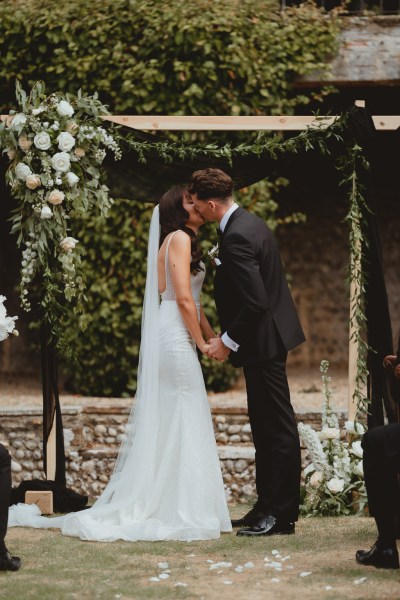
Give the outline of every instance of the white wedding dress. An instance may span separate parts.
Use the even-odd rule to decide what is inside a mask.
[[[158,246],[154,240],[159,230],[153,222],[158,220],[158,211],[151,222],[154,227],[152,257],[149,243],[148,269],[152,269],[153,287],[151,291],[149,272],[146,285],[145,309],[148,313],[143,318],[139,381],[135,408],[128,425],[128,440],[121,448],[115,470],[104,492],[91,508],[59,517],[50,518],[42,517],[37,507],[20,504],[10,508],[9,526],[27,526],[43,528],[59,527],[64,535],[79,537],[84,540],[113,541],[118,539],[130,541],[145,540],[202,540],[218,538],[221,532],[232,531],[226,500],[208,400],[195,344],[184,323],[177,304],[168,262],[168,249],[173,233],[168,240],[165,259],[166,273],[166,286],[160,306],[158,292],[154,287],[157,279],[154,275]],[[200,311],[200,295],[204,277],[204,270],[191,275],[191,287],[194,300]],[[154,308],[149,310],[150,294]]]

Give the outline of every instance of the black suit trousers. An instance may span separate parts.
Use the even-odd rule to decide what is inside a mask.
[[[11,458],[7,449],[0,443],[0,555],[4,554],[6,550],[4,539],[7,531],[8,517],[8,513],[11,490]]]
[[[296,420],[291,402],[286,372],[286,351],[278,356],[253,365],[243,366],[247,389],[249,418],[256,452],[256,485],[258,497],[257,505],[264,511],[286,521],[294,522],[298,519],[300,496],[301,456],[300,443]]]
[[[390,542],[394,543],[395,537],[395,526],[396,518],[399,512],[399,491],[398,474],[400,470],[400,424],[389,424],[370,429],[363,437],[362,444],[364,451],[363,457],[364,475],[368,498],[369,513],[375,517],[378,528],[380,538],[384,537],[386,543]]]

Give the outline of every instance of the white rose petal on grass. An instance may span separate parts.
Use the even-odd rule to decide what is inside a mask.
[[[333,587],[331,586],[326,586],[325,585],[324,590],[329,591],[333,589]]]
[[[169,567],[169,563],[167,562],[162,562],[158,563],[158,568],[161,569],[168,569]]]
[[[61,248],[66,252],[71,252],[75,247],[78,242],[78,240],[77,240],[72,237],[65,237],[60,243]],[[161,568],[167,568],[168,566],[168,563],[163,563],[159,563],[163,565],[166,564],[167,566],[167,567],[158,567]]]
[[[42,132],[37,133],[34,138],[34,144],[36,148],[42,151],[44,151],[48,150],[51,146],[51,139],[49,135],[46,131],[42,131]]]
[[[208,558],[206,562],[212,564],[214,561],[210,559],[209,560]],[[193,555],[188,555],[191,556],[195,556]]]
[[[354,584],[357,585],[362,583],[367,580],[367,577],[361,577],[361,578],[354,580]]]
[[[68,153],[64,152],[59,152],[54,155],[51,160],[53,169],[60,172],[68,172],[70,169],[70,158]]]
[[[181,582],[180,583],[179,581],[174,584],[174,587],[187,587],[188,585],[187,583]]]
[[[68,152],[74,147],[75,143],[75,138],[69,133],[65,131],[59,134],[57,138],[58,144],[59,149],[64,152]]]
[[[70,187],[72,187],[78,183],[79,179],[79,177],[74,173],[70,171],[66,173],[66,176],[67,182]]]
[[[298,575],[301,577],[306,577],[312,574],[312,572],[309,572],[306,571],[302,572]]]
[[[71,116],[74,114],[74,110],[70,103],[64,100],[61,100],[57,106],[57,111],[60,116]]]
[[[281,559],[281,562],[286,562],[284,561],[290,560],[291,556],[292,555],[288,555],[284,557]]]
[[[23,181],[26,181],[27,177],[31,175],[32,174],[31,170],[27,164],[21,162],[16,165],[15,170],[15,174],[17,178]]]
[[[340,479],[336,477],[332,477],[327,483],[327,486],[330,492],[334,493],[339,493],[343,491],[345,483],[343,479]]]
[[[244,567],[248,569],[254,568],[254,566],[255,566],[253,562],[249,562],[245,563]]]
[[[240,565],[239,565],[234,569],[236,573],[237,572],[240,573],[244,571],[244,567]]]
[[[271,554],[275,556],[275,555],[279,554],[279,551],[275,549],[271,551]]]
[[[26,187],[31,190],[35,189],[41,185],[41,180],[39,176],[34,174],[30,175],[28,175],[25,181]]]
[[[226,585],[231,585],[233,582],[229,580],[224,580],[223,584],[224,583]]]
[[[47,200],[50,204],[57,205],[61,204],[64,200],[65,196],[63,192],[59,190],[52,190],[49,195]]]
[[[278,578],[273,578],[272,577],[271,582],[276,583],[280,582],[280,579]]]
[[[48,206],[46,205],[42,207],[40,215],[41,219],[45,219],[43,220],[49,219],[53,217],[53,214],[51,208]]]
[[[167,573],[162,573],[158,575],[159,579],[162,580],[168,579],[171,576]]]
[[[157,577],[152,577],[148,579],[150,580],[148,581],[153,582],[158,582],[161,580]]]

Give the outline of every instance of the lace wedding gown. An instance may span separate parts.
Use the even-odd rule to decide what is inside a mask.
[[[150,406],[153,399],[148,398],[138,406],[131,424],[133,429],[131,443],[121,450],[118,459],[120,463],[103,493],[90,509],[53,518],[41,517],[37,507],[20,504],[10,508],[9,526],[27,526],[43,528],[60,528],[64,535],[77,536],[84,540],[111,541],[119,539],[131,541],[144,540],[199,540],[219,538],[220,532],[232,530],[227,506],[210,411],[203,378],[195,344],[184,323],[177,304],[168,261],[168,248],[174,232],[168,240],[165,259],[166,286],[158,312],[159,352],[158,374],[150,373],[153,379],[158,376],[158,394],[152,416]],[[203,270],[191,276],[192,294],[199,311],[201,290],[205,275]]]

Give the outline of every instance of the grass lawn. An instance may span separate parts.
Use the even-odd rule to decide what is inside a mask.
[[[7,543],[11,551],[23,559],[23,567],[18,573],[0,573],[0,598],[7,600],[67,600],[184,599],[188,598],[249,600],[258,599],[290,600],[327,599],[400,599],[400,572],[358,566],[354,557],[356,549],[369,547],[376,538],[374,522],[371,518],[344,517],[335,518],[301,519],[297,525],[296,535],[253,539],[239,538],[232,534],[224,534],[220,540],[187,543],[179,542],[101,543],[83,542],[78,539],[64,537],[56,530],[41,530],[14,528],[8,531]],[[155,582],[148,581],[162,572],[159,562],[169,562],[169,578]],[[282,570],[266,567],[265,557],[282,565]],[[233,506],[231,510],[232,515],[240,516],[247,507]],[[210,570],[211,565],[219,562],[232,563],[231,567],[226,566]],[[290,556],[283,562],[273,554],[276,549],[283,558]],[[253,563],[239,572],[234,569],[247,563]],[[299,574],[312,572],[305,576]]]

